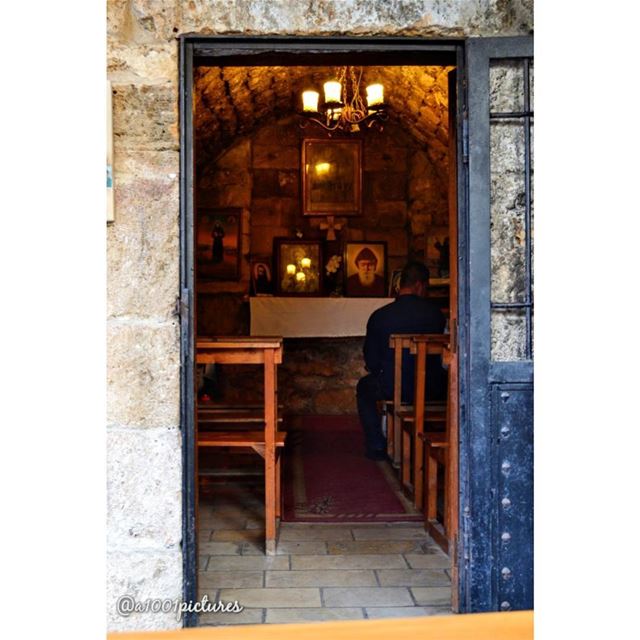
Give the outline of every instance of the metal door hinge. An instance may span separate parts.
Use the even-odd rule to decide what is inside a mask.
[[[177,314],[180,320],[181,328],[181,341],[182,361],[184,362],[189,356],[189,342],[191,331],[186,330],[189,326],[190,304],[190,290],[184,287],[181,291],[181,296],[176,302],[177,310]]]
[[[462,159],[464,164],[468,164],[469,156],[469,141],[468,118],[466,111],[463,116],[462,123]]]

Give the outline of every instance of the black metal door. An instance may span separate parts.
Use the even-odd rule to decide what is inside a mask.
[[[532,236],[532,166],[531,162],[533,42],[531,37],[468,39],[466,51],[466,112],[463,121],[463,166],[466,177],[466,216],[461,216],[460,241],[467,259],[460,266],[460,375],[461,397],[460,420],[460,518],[459,593],[461,611],[533,609],[533,471]]]

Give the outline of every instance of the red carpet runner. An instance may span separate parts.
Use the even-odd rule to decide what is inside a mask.
[[[364,457],[363,435],[357,416],[299,416],[290,421],[284,460],[284,504],[283,521],[332,523],[420,521],[424,518],[403,495],[399,484],[389,463],[370,461]]]

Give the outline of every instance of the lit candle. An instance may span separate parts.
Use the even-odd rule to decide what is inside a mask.
[[[310,268],[311,266],[311,259],[307,257],[301,259],[301,264],[302,268]]]
[[[382,105],[384,101],[384,90],[382,84],[373,84],[366,87],[367,99],[367,103],[369,107]]]
[[[322,163],[317,163],[315,166],[315,171],[317,176],[323,176],[329,173],[330,167],[330,163],[324,162],[320,162]]]
[[[303,92],[302,96],[303,102],[303,112],[318,112],[319,93],[315,91],[309,90]]]
[[[296,266],[293,264],[288,264],[286,268],[287,274],[292,275],[296,273]]]
[[[340,82],[336,81],[327,81],[324,85],[325,102],[330,103],[339,103],[341,100],[341,86]]]
[[[296,273],[296,280],[300,282],[302,282],[306,280],[306,276],[304,272],[301,271],[301,272]]]

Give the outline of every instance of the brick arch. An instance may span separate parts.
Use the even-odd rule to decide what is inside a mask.
[[[309,87],[321,91],[322,83],[333,76],[335,67],[198,67],[194,73],[194,120],[197,164],[201,165],[213,161],[239,137],[250,135],[267,124],[277,121],[300,111],[301,92]],[[400,66],[370,67],[363,70],[363,85],[376,81],[385,84],[385,98],[389,106],[390,121],[405,130],[419,145],[423,146],[440,173],[446,174],[448,127],[447,75],[452,67],[430,66]]]

